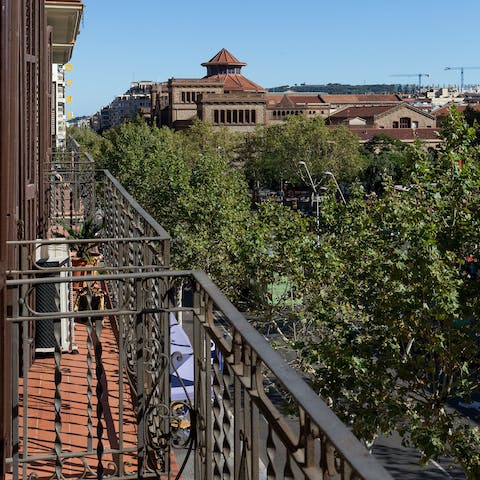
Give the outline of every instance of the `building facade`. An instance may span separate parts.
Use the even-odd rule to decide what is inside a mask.
[[[130,88],[124,94],[116,96],[112,102],[93,115],[91,118],[90,127],[96,131],[102,131],[119,125],[126,120],[133,120],[139,114],[143,116],[146,120],[150,119],[152,91],[153,82],[149,81],[131,82]]]
[[[217,127],[226,126],[233,130],[244,132],[251,131],[258,125],[265,125],[267,120],[266,109],[266,89],[245,77],[242,73],[242,68],[247,64],[238,60],[226,49],[222,49],[208,61],[201,64],[207,69],[205,77],[197,79],[188,79],[170,78],[167,83],[157,85],[152,96],[152,118],[158,126],[165,125],[177,129],[185,128],[191,125],[197,118],[210,123]]]
[[[375,105],[349,106],[338,109],[327,118],[327,124],[332,125],[344,125],[353,128],[357,127],[360,128],[366,127],[371,128],[386,129],[409,128],[415,129],[422,128],[432,128],[436,127],[436,120],[434,115],[425,112],[406,103],[399,103],[395,105]]]
[[[66,90],[66,85],[63,65],[53,64],[52,67],[52,141],[57,148],[64,147],[66,142],[66,132],[67,108],[65,92]]]

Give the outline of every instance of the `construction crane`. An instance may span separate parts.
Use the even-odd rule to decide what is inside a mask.
[[[447,67],[449,66],[445,67],[445,70],[460,70],[461,76],[461,82],[460,91],[463,92],[464,88],[464,70],[471,69],[480,69],[480,67],[478,66],[474,66],[462,67],[464,66],[458,67]]]
[[[408,77],[418,77],[418,88],[420,92],[421,87],[422,77],[429,77],[429,74],[427,73],[416,73],[414,74],[394,74],[390,76],[395,77],[401,77],[399,76]]]

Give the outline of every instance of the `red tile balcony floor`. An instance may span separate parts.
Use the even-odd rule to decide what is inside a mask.
[[[91,426],[90,436],[93,449],[98,448],[97,429],[97,415],[95,358],[93,348],[91,352],[92,359],[91,410],[89,415],[88,395],[87,332],[86,324],[78,321],[75,324],[75,343],[78,348],[78,353],[63,353],[61,359],[61,382],[59,390],[61,397],[61,423],[60,432],[62,453],[73,452],[88,452],[89,416],[91,417]],[[123,408],[120,407],[119,397],[120,393],[119,363],[117,342],[109,317],[104,317],[101,337],[102,361],[105,373],[103,384],[102,442],[104,450],[117,450],[120,446],[123,438],[123,450],[132,449],[132,453],[114,454],[106,454],[102,460],[106,474],[114,472],[113,464],[125,465],[125,472],[135,472],[136,464],[137,426],[131,394],[125,374],[123,393]],[[54,454],[56,434],[55,427],[55,361],[52,355],[37,357],[28,373],[28,440],[27,449],[29,457]],[[87,478],[96,478],[97,459],[95,453],[89,453],[83,462],[80,458],[63,459],[62,464],[62,475],[66,478],[78,477]],[[34,474],[38,480],[51,478],[55,468],[55,460],[46,460],[42,459],[29,464],[27,471],[18,476]],[[20,384],[19,439],[23,438],[24,426],[24,385],[21,379]],[[172,454],[171,463],[172,467],[171,478],[175,478],[178,471],[178,467]],[[20,440],[21,457],[24,446]]]

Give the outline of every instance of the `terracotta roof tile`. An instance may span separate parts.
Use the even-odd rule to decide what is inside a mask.
[[[402,101],[398,95],[392,94],[340,94],[336,95],[330,94],[321,94],[320,97],[324,102],[329,103],[388,103],[397,103]]]
[[[221,65],[240,66],[244,66],[248,64],[238,61],[227,49],[223,48],[213,57],[207,62],[201,63],[202,66]]]
[[[272,106],[276,105],[277,104],[281,101],[284,96],[284,94],[275,94],[267,93],[266,97],[267,99],[267,105]]]
[[[213,80],[217,79],[223,82],[225,91],[253,91],[264,92],[265,90],[264,88],[240,74],[218,74],[207,77],[209,80]]]
[[[371,118],[381,113],[383,113],[395,107],[391,105],[372,105],[370,106],[352,107],[348,107],[334,113],[330,115],[330,117],[337,118],[353,118],[357,117],[364,118]]]
[[[360,137],[361,141],[368,141],[376,135],[383,134],[404,141],[414,141],[415,139],[424,140],[439,140],[437,134],[441,130],[438,128],[420,128],[416,129],[406,128],[381,129],[377,128],[358,128],[356,129],[351,129],[351,131]]]
[[[323,102],[320,99],[318,94],[313,94],[307,95],[303,94],[273,94],[269,93],[267,96],[267,101],[269,106],[273,106],[277,105],[280,107],[286,105],[290,106],[295,105],[322,104],[323,106]]]
[[[448,104],[443,107],[432,112],[432,114],[438,117],[439,116],[443,116],[448,115],[452,104]],[[455,106],[459,113],[464,113],[467,107],[468,107],[475,111],[480,112],[480,105],[455,105]]]

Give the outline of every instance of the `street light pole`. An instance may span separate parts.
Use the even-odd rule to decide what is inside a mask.
[[[300,161],[298,166],[303,166],[305,169],[307,174],[314,193],[315,195],[316,211],[316,215],[317,233],[318,235],[319,221],[319,202],[320,200],[318,192],[314,182],[307,165],[304,161]]]
[[[333,179],[337,189],[339,192],[344,205],[346,205],[346,201],[342,191],[341,190],[335,176],[332,172],[328,171],[323,172],[324,176],[325,175],[331,176]]]

